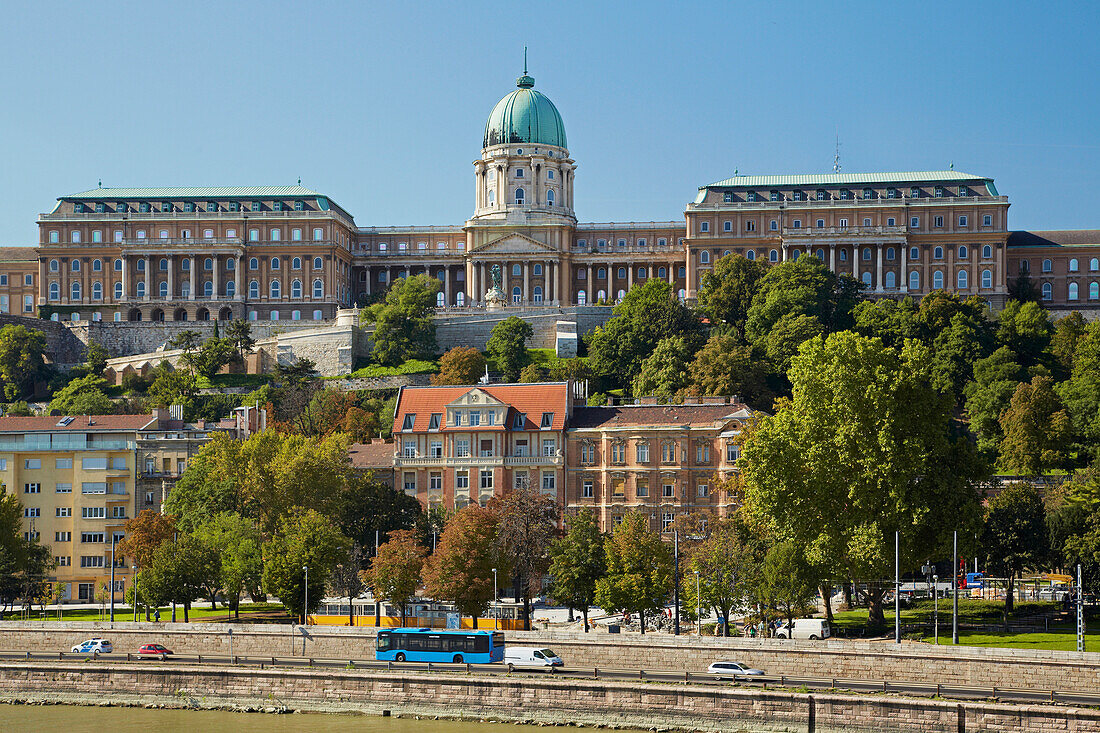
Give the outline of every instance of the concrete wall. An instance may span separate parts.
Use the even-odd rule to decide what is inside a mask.
[[[966,647],[936,647],[918,643],[900,644],[839,640],[813,642],[769,639],[719,639],[712,637],[674,637],[668,634],[626,635],[532,632],[508,632],[508,642],[552,647],[571,667],[681,671],[702,671],[713,661],[733,658],[776,675],[925,682],[1009,688],[1056,689],[1069,692],[1095,691],[1100,685],[1100,653],[1088,653]],[[93,623],[11,622],[0,623],[0,650],[64,650],[96,634],[111,639],[118,652],[134,651],[141,643],[158,641],[178,652],[193,654],[228,654],[230,627],[236,655],[295,655],[319,658],[373,659],[374,629],[361,627],[310,626],[303,637],[300,627],[280,625],[167,624]]]
[[[128,321],[118,322],[104,321],[94,322],[83,321],[61,325],[70,329],[85,344],[91,339],[105,347],[111,356],[121,356],[150,353],[162,348],[180,332],[186,330],[196,331],[203,340],[213,335],[216,322],[223,336],[227,321],[170,321],[160,322],[148,321],[132,322]],[[331,321],[252,321],[252,338],[259,340],[285,333],[318,329],[331,324]]]
[[[6,314],[0,314],[0,328],[7,325],[21,325],[27,328],[40,331],[45,335],[47,344],[47,358],[56,365],[64,367],[80,363],[84,360],[86,345],[86,338],[82,340],[80,331],[72,329],[64,324],[37,318],[30,318]]]
[[[1064,707],[858,696],[739,689],[728,685],[661,684],[523,675],[511,677],[477,674],[392,672],[375,670],[236,668],[227,666],[145,663],[82,664],[77,662],[0,662],[0,699],[24,701],[80,702],[203,708],[231,707],[258,710],[294,710],[430,716],[453,718],[525,721],[538,723],[710,731],[808,731],[812,733],[871,731],[917,731],[943,733],[971,730],[1100,731],[1100,711]]]
[[[555,348],[558,321],[571,321],[576,323],[576,332],[582,335],[605,323],[611,316],[611,306],[572,306],[568,307],[508,307],[495,311],[478,310],[466,311],[446,311],[436,315],[437,337],[441,352],[457,346],[472,346],[483,350],[494,326],[510,316],[520,317],[532,325],[534,333],[527,345],[531,348]]]

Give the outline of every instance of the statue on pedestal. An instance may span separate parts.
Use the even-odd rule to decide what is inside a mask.
[[[490,276],[491,286],[484,296],[486,307],[490,309],[495,309],[503,307],[507,305],[507,299],[505,294],[501,288],[502,280],[502,272],[499,264],[494,264],[490,270]]]

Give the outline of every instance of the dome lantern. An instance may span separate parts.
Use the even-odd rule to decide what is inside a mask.
[[[567,148],[567,140],[561,116],[553,103],[542,93],[534,89],[534,78],[528,75],[525,68],[524,74],[517,79],[517,88],[498,102],[490,114],[486,125],[483,143],[484,148],[512,143],[539,144]]]

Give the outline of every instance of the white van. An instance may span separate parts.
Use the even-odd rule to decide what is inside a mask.
[[[564,664],[563,660],[548,648],[505,646],[504,661],[509,671],[519,668],[545,668],[562,667]]]
[[[793,630],[784,622],[777,628],[775,636],[779,638],[808,639],[814,640],[831,638],[831,631],[829,623],[826,619],[811,618],[793,620]]]

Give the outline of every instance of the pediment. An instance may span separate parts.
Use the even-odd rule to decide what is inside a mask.
[[[448,404],[448,407],[485,406],[502,406],[506,404],[479,388],[475,388],[468,391],[455,400]]]
[[[523,234],[513,232],[492,240],[472,249],[471,253],[488,254],[531,254],[558,253],[553,247]]]

